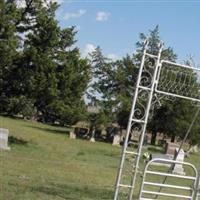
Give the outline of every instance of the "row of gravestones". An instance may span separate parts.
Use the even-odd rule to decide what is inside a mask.
[[[117,134],[118,135],[114,135],[112,145],[117,146],[119,146],[122,140],[121,136]],[[75,133],[71,131],[69,135],[70,138],[72,139],[76,139],[76,134]],[[93,137],[91,137],[90,140],[91,142],[95,142],[95,138]]]

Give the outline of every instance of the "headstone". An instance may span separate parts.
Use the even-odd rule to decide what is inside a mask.
[[[70,136],[69,134],[70,139],[76,139],[76,134],[75,133],[70,131]]]
[[[182,175],[186,175],[185,174],[182,164],[175,164],[173,171],[174,174]],[[179,153],[178,152],[178,151],[179,149],[180,148],[176,148],[176,150],[175,155],[177,155],[177,157],[176,160],[177,161],[184,162],[185,153],[183,149],[181,149]],[[178,156],[177,154],[178,153],[178,154]]]
[[[179,148],[179,145],[175,143],[169,142],[167,142],[166,145],[165,153],[168,155],[174,155],[176,151],[176,148]]]
[[[196,146],[193,146],[189,149],[188,153],[198,153],[199,149],[198,150],[198,145],[194,145]]]
[[[9,150],[10,150],[10,147],[8,147],[8,142],[9,130],[8,129],[0,128],[0,149]]]
[[[113,141],[112,145],[116,146],[114,145],[120,145],[121,138],[120,135],[116,134],[118,135],[114,135]]]
[[[93,137],[91,137],[90,142],[95,142],[95,138]]]

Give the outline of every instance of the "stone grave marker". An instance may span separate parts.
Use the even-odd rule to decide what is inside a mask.
[[[76,134],[74,132],[70,131],[69,137],[71,138],[69,139],[76,139]]]
[[[175,164],[173,171],[174,174],[182,175],[186,175],[185,174],[182,164]],[[181,149],[176,159],[177,161],[184,162],[185,153],[183,149]],[[175,153],[175,155],[177,155],[179,148],[176,148]]]
[[[8,147],[8,142],[9,130],[8,129],[0,128],[0,149],[9,150],[10,150],[10,147]]]
[[[179,145],[175,143],[169,142],[167,142],[166,145],[165,154],[169,155],[173,155],[174,157],[176,150],[176,148],[179,148]]]
[[[120,135],[116,134],[115,136],[114,134],[113,141],[112,145],[117,146],[115,145],[120,145],[121,139]]]

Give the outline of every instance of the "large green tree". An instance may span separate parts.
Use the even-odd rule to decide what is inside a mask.
[[[25,104],[31,104],[27,100],[24,94],[23,87],[21,80],[24,78],[20,76],[19,68],[18,63],[19,65],[19,60],[21,56],[20,50],[20,41],[18,36],[16,23],[20,20],[21,14],[19,10],[15,4],[11,1],[0,0],[0,14],[1,18],[0,27],[0,57],[1,61],[0,66],[0,96],[1,112],[6,112],[10,114],[15,114],[23,110]]]
[[[21,38],[19,47],[15,46],[14,51],[18,53],[18,59],[15,55],[16,62],[11,63],[12,67],[16,65],[16,68],[9,71],[9,76],[15,75],[9,78],[11,88],[10,91],[10,97],[8,94],[4,95],[6,100],[10,103],[13,102],[14,97],[18,106],[11,109],[12,114],[19,114],[23,108],[28,109],[24,106],[29,104],[28,108],[32,108],[37,111],[37,115],[44,121],[49,121],[53,122],[56,120],[65,123],[70,124],[74,123],[84,115],[85,107],[83,99],[83,95],[86,89],[90,77],[88,61],[80,57],[79,49],[75,47],[75,36],[76,32],[73,27],[69,28],[61,29],[55,17],[55,13],[58,7],[57,3],[54,3],[50,1],[36,0],[26,0],[25,7],[17,7],[14,0],[9,3],[9,7],[14,7],[19,16],[15,21],[15,23],[11,20],[11,24],[13,25],[15,32],[13,37],[17,35],[18,40]],[[5,4],[6,8],[11,12],[7,4]],[[8,112],[8,108],[4,111]]]

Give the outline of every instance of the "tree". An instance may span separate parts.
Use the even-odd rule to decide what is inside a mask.
[[[35,105],[38,111],[42,114],[41,116],[44,121],[49,121],[53,122],[56,120],[70,124],[79,120],[84,110],[83,94],[87,86],[89,79],[89,66],[86,59],[81,59],[79,51],[77,48],[71,48],[75,43],[75,34],[74,27],[62,29],[58,26],[58,23],[55,19],[55,12],[58,7],[56,3],[51,3],[46,6],[42,6],[42,1],[34,1],[33,6],[35,8],[31,10],[31,17],[35,19],[35,23],[30,32],[27,36],[27,40],[25,42],[24,54],[30,68],[31,76],[29,80],[29,92],[35,100]]]
[[[112,81],[111,77],[113,72],[112,67],[112,62],[102,54],[100,47],[97,47],[94,52],[91,53],[91,66],[92,78],[89,90],[87,94],[89,99],[91,100],[91,103],[99,107],[100,113],[99,113],[96,121],[101,122],[104,124],[109,124],[114,118],[115,112],[114,114],[113,105],[113,101],[111,91],[113,87],[112,85]],[[105,119],[103,120],[100,119]]]
[[[60,28],[55,18],[55,12],[58,7],[58,4],[50,2],[46,3],[42,0],[26,0],[26,6],[18,9],[14,0],[4,6],[11,12],[12,7],[16,9],[16,13],[20,16],[14,22],[10,21],[14,28],[13,36],[21,42],[19,46],[11,46],[18,56],[14,55],[13,56],[16,60],[11,63],[8,80],[9,80],[10,87],[6,86],[4,90],[9,89],[9,94],[3,91],[4,96],[8,103],[14,105],[11,109],[4,110],[9,114],[18,114],[22,112],[22,108],[27,108],[27,103],[37,110],[37,114],[41,119],[42,121],[49,122],[59,121],[62,123],[73,124],[84,115],[85,107],[83,99],[83,95],[86,89],[90,76],[89,65],[87,60],[80,57],[79,49],[75,47],[75,34],[74,27],[63,29]],[[16,108],[16,104],[18,104],[17,109]],[[8,54],[12,55],[12,52]]]
[[[24,112],[25,105],[32,105],[32,102],[28,100],[24,94],[23,87],[21,80],[24,79],[20,76],[20,72],[18,68],[19,61],[21,54],[19,50],[20,46],[20,41],[17,33],[17,29],[15,24],[20,18],[20,14],[21,14],[15,4],[10,1],[0,1],[0,14],[1,18],[0,27],[0,56],[1,60],[0,67],[0,99],[1,107],[0,111],[4,113],[15,114],[20,112]]]

